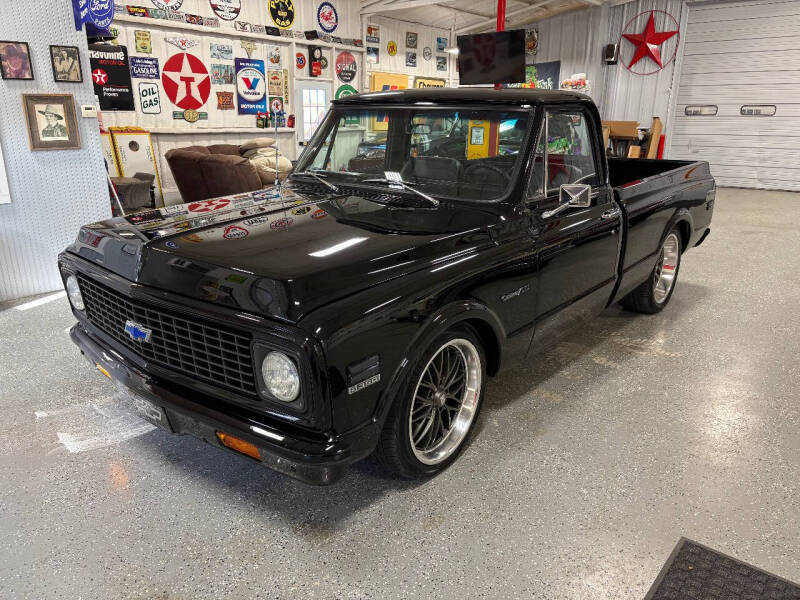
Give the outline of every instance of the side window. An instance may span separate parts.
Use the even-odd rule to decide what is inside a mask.
[[[595,186],[600,184],[600,178],[596,170],[596,160],[589,121],[582,111],[554,112],[547,112],[546,130],[547,134],[547,149],[546,164],[548,193],[555,191],[563,184],[582,183]]]

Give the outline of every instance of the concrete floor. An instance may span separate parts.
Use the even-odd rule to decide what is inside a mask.
[[[73,322],[64,298],[23,312],[11,308],[0,313],[0,409],[0,597],[5,598],[261,598],[642,598],[680,537],[685,536],[784,577],[800,581],[800,392],[800,285],[800,195],[720,189],[712,233],[704,245],[686,255],[671,304],[661,315],[648,317],[612,310],[522,371],[490,381],[476,439],[449,471],[430,481],[414,484],[387,477],[370,461],[352,467],[342,481],[330,488],[309,487],[194,440],[154,430],[117,405],[111,385],[79,356],[64,330]]]

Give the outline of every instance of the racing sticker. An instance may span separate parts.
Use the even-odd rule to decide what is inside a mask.
[[[423,50],[423,56],[424,60],[429,61],[431,60],[432,56],[432,49],[429,47],[424,47]]]
[[[239,15],[241,8],[241,0],[210,0],[210,5],[214,13],[221,19],[228,21],[235,20]]]
[[[141,82],[138,86],[139,96],[142,113],[147,114],[160,114],[161,112],[159,87],[156,83],[146,82]]]
[[[224,229],[223,234],[223,238],[228,239],[240,239],[245,237],[250,233],[246,228],[236,225],[229,225]]]
[[[295,8],[292,0],[270,0],[268,5],[271,18],[276,25],[282,29],[286,29],[290,28],[294,21],[295,15]]]
[[[294,219],[290,217],[282,217],[270,223],[270,228],[274,230],[285,229],[292,225]]]
[[[234,21],[234,26],[236,31],[243,32],[247,32],[251,31],[251,26],[249,22],[238,21]]]
[[[390,56],[395,56],[397,53],[398,48],[397,47],[397,43],[394,41],[389,41],[387,45],[387,51]]]
[[[190,203],[187,208],[190,213],[204,213],[211,212],[225,208],[230,204],[231,200],[228,198],[216,198]]]
[[[338,14],[334,6],[331,2],[325,1],[320,4],[317,11],[317,19],[322,30],[328,33],[332,33],[338,27]]]
[[[200,59],[190,53],[180,53],[172,56],[164,63],[162,74],[162,83],[166,94],[171,102],[179,108],[186,110],[197,110],[205,104],[210,94],[211,81],[207,69]]]
[[[131,77],[135,78],[152,79],[160,79],[158,58],[154,57],[129,56],[130,68]]]
[[[238,103],[238,114],[256,114],[260,112],[266,112],[266,87],[263,60],[236,58],[235,62]]]
[[[299,69],[304,69],[306,65],[306,59],[305,54],[301,53],[303,52],[298,52],[296,55],[296,67]]]
[[[348,51],[343,51],[337,55],[335,67],[337,77],[344,83],[350,83],[355,79],[357,72],[357,65],[355,57]]]

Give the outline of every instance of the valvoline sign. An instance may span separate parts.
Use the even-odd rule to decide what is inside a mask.
[[[256,114],[260,112],[266,112],[266,88],[264,64],[263,60],[236,58],[235,64],[237,88],[238,114]]]

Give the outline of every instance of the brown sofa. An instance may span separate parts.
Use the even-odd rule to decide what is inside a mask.
[[[257,190],[263,185],[256,169],[249,160],[241,156],[238,145],[226,144],[218,144],[207,146],[192,146],[169,150],[165,155],[184,203]]]

